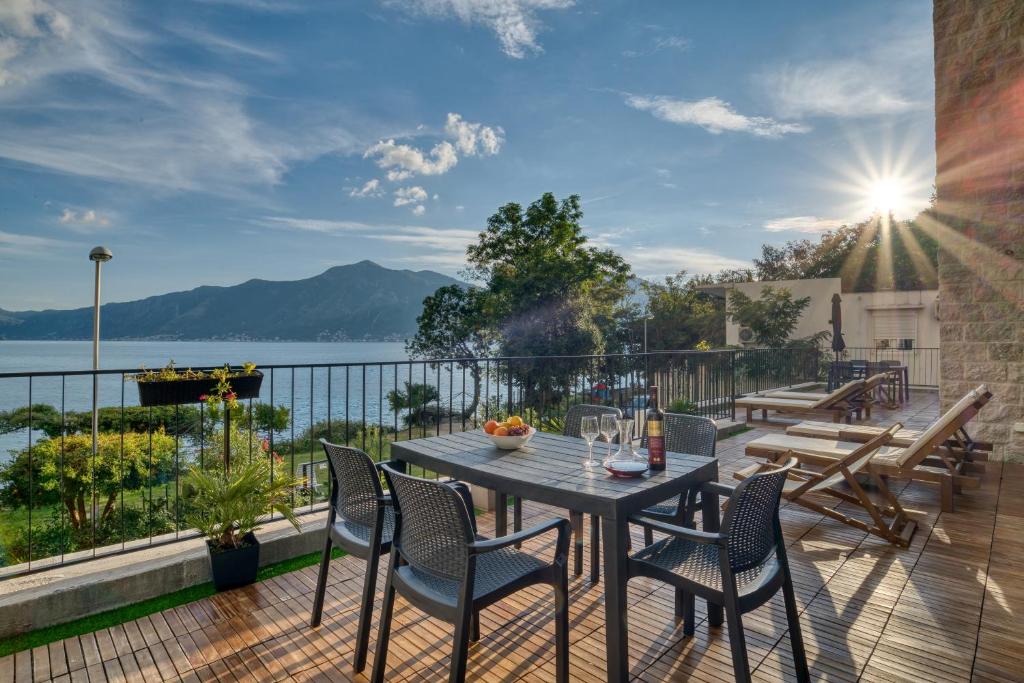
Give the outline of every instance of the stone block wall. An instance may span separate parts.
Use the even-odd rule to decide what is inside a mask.
[[[937,203],[932,228],[942,247],[939,258],[941,376],[940,393],[944,410],[975,385],[986,381],[995,397],[976,419],[972,434],[996,443],[996,456],[1024,462],[1024,256],[1024,0],[935,0],[933,14],[935,50],[936,106]]]

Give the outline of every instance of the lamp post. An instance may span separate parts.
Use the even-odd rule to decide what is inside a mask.
[[[112,252],[104,246],[97,246],[90,251],[89,259],[95,263],[94,300],[93,343],[93,368],[94,372],[92,378],[92,453],[95,460],[98,450],[98,375],[95,371],[99,369],[100,304],[101,270],[101,264],[112,259]]]

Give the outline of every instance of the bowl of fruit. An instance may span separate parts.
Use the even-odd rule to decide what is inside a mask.
[[[504,421],[490,420],[484,425],[484,431],[494,443],[497,448],[505,450],[514,450],[525,446],[536,432],[534,428],[524,422],[520,416],[513,416]]]

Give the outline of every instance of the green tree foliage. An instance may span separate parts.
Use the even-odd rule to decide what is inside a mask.
[[[387,399],[392,412],[398,414],[404,412],[403,421],[406,426],[417,425],[433,424],[439,415],[447,419],[449,413],[448,409],[440,406],[440,394],[437,388],[428,384],[404,382],[404,390],[393,390],[388,392]]]
[[[742,292],[734,289],[730,294],[728,313],[729,319],[740,325],[751,329],[758,344],[774,348],[778,348],[784,346],[795,329],[802,313],[811,301],[810,297],[794,299],[789,289],[764,286],[759,299],[753,299]]]
[[[936,270],[938,242],[914,221],[899,221],[877,216],[865,221],[824,233],[816,243],[808,239],[790,241],[780,248],[763,244],[761,257],[754,259],[754,278],[759,281],[837,277],[843,278],[843,291],[875,291],[879,289],[911,290],[937,288]]]
[[[663,282],[644,283],[643,288],[648,300],[648,311],[650,318],[647,324],[648,346],[650,350],[676,350],[696,348],[700,342],[705,341],[717,348],[724,345],[725,311],[722,301],[700,290],[696,281],[688,276],[684,270],[675,275],[665,278]],[[642,335],[643,320],[634,324]]]
[[[123,434],[103,433],[99,435],[97,456],[93,458],[91,437],[83,434],[41,440],[31,448],[20,451],[0,471],[0,502],[10,508],[62,506],[71,527],[77,529],[87,527],[92,519],[94,487],[99,519],[96,523],[103,523],[114,513],[121,490],[135,490],[160,483],[173,476],[175,439],[160,431],[151,433],[127,432]]]

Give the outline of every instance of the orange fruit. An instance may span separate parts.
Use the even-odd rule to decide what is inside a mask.
[[[508,424],[511,426],[520,426],[524,424],[523,419],[519,416],[513,416],[508,419]]]
[[[487,434],[493,434],[498,426],[497,421],[492,419],[487,421],[484,426],[484,429]]]
[[[508,429],[502,426],[498,426],[493,433],[497,436],[508,436]]]

